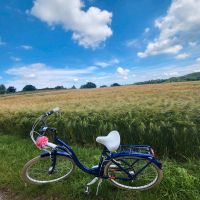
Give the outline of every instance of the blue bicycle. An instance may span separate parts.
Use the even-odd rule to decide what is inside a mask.
[[[57,138],[56,129],[48,127],[45,121],[50,115],[59,111],[59,107],[52,110],[41,115],[34,124],[30,133],[32,139],[36,146],[44,152],[39,156],[34,158],[25,164],[22,171],[22,177],[26,182],[36,184],[42,184],[56,182],[69,176],[75,170],[75,166],[77,166],[82,170],[87,173],[94,175],[95,178],[89,183],[86,186],[85,192],[90,193],[90,186],[96,182],[99,181],[97,189],[97,194],[100,185],[103,179],[107,179],[116,186],[124,189],[137,190],[144,190],[149,189],[159,184],[163,177],[162,164],[155,158],[153,149],[149,146],[145,145],[120,145],[120,134],[116,131],[112,131],[106,136],[97,137],[96,141],[105,146],[100,158],[98,165],[89,168],[85,166],[80,162],[72,148],[58,137]],[[53,133],[54,139],[54,143],[49,142],[49,140],[46,136],[49,132]],[[38,131],[35,130],[39,125],[40,127]]]

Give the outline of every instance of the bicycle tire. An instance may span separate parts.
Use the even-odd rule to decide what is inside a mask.
[[[151,188],[157,185],[161,182],[163,175],[163,171],[157,166],[152,162],[140,173],[138,174],[134,180],[132,179],[129,180],[129,176],[116,165],[111,161],[109,161],[106,165],[104,169],[104,173],[108,178],[111,182],[111,183],[120,188],[132,190],[146,190]],[[117,162],[124,168],[125,167],[130,171],[127,171],[133,175],[136,174],[140,167],[140,163],[142,167],[150,161],[146,159],[141,157],[124,156],[122,157],[118,157],[114,159]],[[151,180],[147,181],[147,183],[144,182],[146,177],[143,175],[151,173],[150,172],[150,168],[155,173],[155,177]],[[132,168],[127,164],[125,164],[125,163],[130,161],[132,162],[136,162],[134,161],[138,160],[135,165],[134,164]],[[125,179],[127,180],[122,180]]]
[[[24,166],[21,173],[22,178],[25,182],[33,184],[45,184],[55,182],[57,182],[63,179],[68,177],[75,169],[75,164],[73,160],[64,156],[58,155],[56,155],[56,162],[55,169],[53,173],[49,173],[49,169],[51,166],[52,160],[51,162],[50,156],[46,156],[44,157],[38,156],[27,162]],[[34,175],[34,168],[36,169]]]

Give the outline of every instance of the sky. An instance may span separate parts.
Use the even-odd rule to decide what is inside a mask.
[[[69,88],[73,85],[79,87],[89,81],[97,84],[97,86],[105,85],[109,85],[116,82],[122,84],[129,84],[141,81],[178,76],[200,71],[200,0],[83,0],[0,0],[0,84],[16,87],[18,91],[28,84],[32,84],[38,88],[53,87],[60,85]]]

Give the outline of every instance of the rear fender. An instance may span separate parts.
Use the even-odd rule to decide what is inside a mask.
[[[151,162],[156,165],[159,169],[162,169],[162,163],[153,156],[148,154],[136,153],[118,152],[120,153],[113,153],[111,154],[111,158],[124,157],[128,156],[129,157],[137,157],[149,160]]]

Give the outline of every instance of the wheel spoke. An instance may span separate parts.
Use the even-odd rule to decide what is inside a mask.
[[[111,180],[114,184],[120,187],[130,189],[144,189],[156,184],[160,179],[159,178],[159,174],[161,170],[157,168],[154,164],[147,160],[139,157],[132,157],[128,156],[126,157],[120,157],[115,159],[114,161],[119,164],[121,162],[120,167],[124,168],[123,169],[123,170],[115,165],[110,161],[105,168],[106,168],[108,177],[112,177]],[[131,176],[133,177],[131,180]],[[135,177],[133,176],[136,175]]]
[[[63,156],[58,156],[57,154],[56,158],[56,162],[55,167],[52,171],[49,171],[52,166],[52,160],[48,157],[37,157],[34,159],[33,159],[26,164],[23,170],[23,175],[28,182],[30,182],[38,184],[44,183],[53,182],[60,180],[68,176],[74,169],[74,165],[73,161]]]

